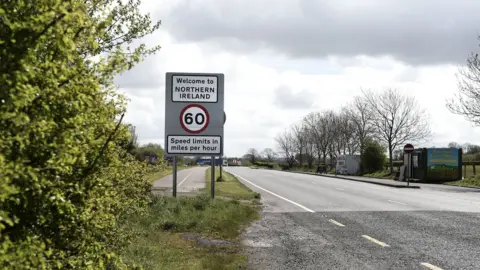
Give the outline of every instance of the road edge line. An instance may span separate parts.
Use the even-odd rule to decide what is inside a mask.
[[[226,170],[225,171],[244,181],[250,184],[255,187],[260,189],[273,195],[290,203],[294,205],[303,209],[308,212],[315,213],[315,211],[304,206],[300,204],[286,198],[273,192],[266,189],[255,184],[250,181],[239,175]]]

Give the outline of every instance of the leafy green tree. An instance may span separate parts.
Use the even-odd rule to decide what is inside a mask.
[[[156,155],[158,159],[163,159],[164,155],[164,151],[161,145],[159,144],[151,143],[147,143],[149,144],[142,145],[136,149],[136,155],[138,159],[144,161],[146,156]]]
[[[142,177],[144,169],[122,146],[123,142],[131,140],[131,135],[126,125],[120,123],[126,108],[125,98],[116,92],[113,77],[129,69],[148,55],[156,52],[160,47],[147,48],[144,44],[132,47],[132,42],[153,32],[159,27],[159,23],[154,24],[148,15],[140,14],[138,0],[123,1],[117,0],[14,0],[0,2],[0,266],[4,269],[64,269],[68,268],[85,269],[105,268],[107,264],[122,265],[113,252],[123,245],[128,238],[116,224],[123,214],[148,204],[149,185]]]
[[[383,170],[386,162],[387,158],[385,154],[385,148],[375,141],[367,140],[365,144],[364,148],[361,154],[361,166],[362,172],[367,173],[371,173]]]

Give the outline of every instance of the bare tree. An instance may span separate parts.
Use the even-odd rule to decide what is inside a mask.
[[[339,138],[337,139],[340,143],[338,144],[339,148],[337,151],[340,154],[346,155],[347,154],[351,155],[357,152],[359,145],[359,143],[355,135],[355,127],[354,123],[345,109],[342,109],[337,116],[337,122],[336,127]]]
[[[275,159],[277,155],[274,151],[273,149],[269,148],[265,148],[263,152],[263,156],[264,156],[267,162],[273,162]]]
[[[244,156],[247,159],[252,163],[255,163],[260,157],[260,155],[258,151],[254,148],[250,148]]]
[[[467,60],[467,66],[459,69],[459,73],[457,74],[458,84],[458,92],[455,99],[447,100],[447,108],[453,113],[464,116],[464,117],[477,126],[480,126],[480,57],[478,53],[472,53]]]
[[[451,142],[448,144],[448,148],[462,148],[461,145],[455,142]]]
[[[361,96],[357,96],[349,106],[345,110],[350,120],[354,126],[354,135],[358,141],[359,145],[359,151],[362,152],[366,141],[374,132],[374,128],[372,124],[373,117],[367,101]]]
[[[315,112],[316,113],[311,113],[306,116],[303,120],[306,125],[310,131],[315,145],[317,156],[319,161],[323,160],[323,163],[326,163],[327,152],[328,152],[330,142],[329,125],[327,117],[326,118],[327,113]]]
[[[279,149],[283,155],[290,168],[294,166],[295,160],[295,153],[296,155],[295,148],[296,150],[295,144],[294,137],[290,131],[286,130],[283,132],[278,134],[275,140]]]
[[[304,122],[299,124],[294,124],[292,127],[292,133],[294,141],[295,147],[295,152],[297,153],[298,157],[298,161],[300,165],[300,166],[304,164],[303,163],[305,152],[305,148],[307,143],[306,130]]]
[[[343,141],[340,132],[339,125],[339,121],[337,116],[335,112],[330,110],[325,112],[323,116],[323,120],[322,124],[325,130],[325,139],[327,143],[327,149],[330,160],[330,164],[332,167],[336,163],[336,159],[343,144]],[[341,149],[340,153],[341,155]],[[326,158],[325,161],[326,163]]]
[[[316,151],[315,142],[315,138],[313,133],[311,129],[309,129],[305,124],[304,129],[304,135],[306,139],[305,151],[305,155],[307,163],[308,168],[312,168],[315,160],[315,149]]]
[[[393,173],[393,150],[399,146],[407,142],[413,143],[423,141],[429,138],[431,134],[426,111],[420,108],[416,101],[413,97],[402,95],[397,89],[387,89],[380,93],[375,93],[371,91],[363,90],[363,95],[372,113],[373,120],[372,123],[380,139],[384,141],[388,146],[390,166],[390,173]]]

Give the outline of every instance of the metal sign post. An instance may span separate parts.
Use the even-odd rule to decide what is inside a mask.
[[[411,153],[409,153],[408,156],[408,166],[407,181],[407,186],[409,186],[411,174]]]
[[[411,144],[406,144],[404,147],[404,153],[407,153],[407,164],[405,165],[407,173],[406,172],[407,186],[409,186],[410,180],[409,180],[411,176],[411,154],[414,150],[414,146]]]
[[[178,73],[166,72],[165,97],[165,157],[174,156],[174,157],[183,156],[223,156],[223,146],[224,126],[226,119],[226,115],[224,111],[224,74],[218,73]],[[176,165],[175,163],[174,174],[174,181],[176,181]],[[174,196],[176,196],[176,186],[173,187]],[[214,167],[212,167],[212,178],[214,175]],[[214,165],[215,160],[213,158],[212,163]],[[215,182],[212,181],[212,188]]]
[[[172,188],[173,186],[172,192],[172,196],[175,197],[177,196],[177,159],[176,155],[173,159],[173,174],[172,172],[173,179]]]
[[[215,156],[212,156],[211,163],[211,198],[214,199],[215,197]]]

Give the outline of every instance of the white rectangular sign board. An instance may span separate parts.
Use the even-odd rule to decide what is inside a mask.
[[[177,153],[181,154],[187,152],[196,152],[204,154],[213,155],[217,155],[221,150],[221,136],[168,136],[168,147],[167,152],[174,154]]]
[[[210,103],[214,103],[218,101],[218,81],[217,77],[207,76],[178,76],[174,75],[172,83],[172,102],[193,102]]]
[[[166,75],[166,86],[165,91],[166,95],[165,112],[165,156],[198,156],[202,155],[215,156],[223,156],[223,137],[224,133],[223,126],[225,122],[224,103],[224,75],[217,73],[174,73],[168,72]]]

